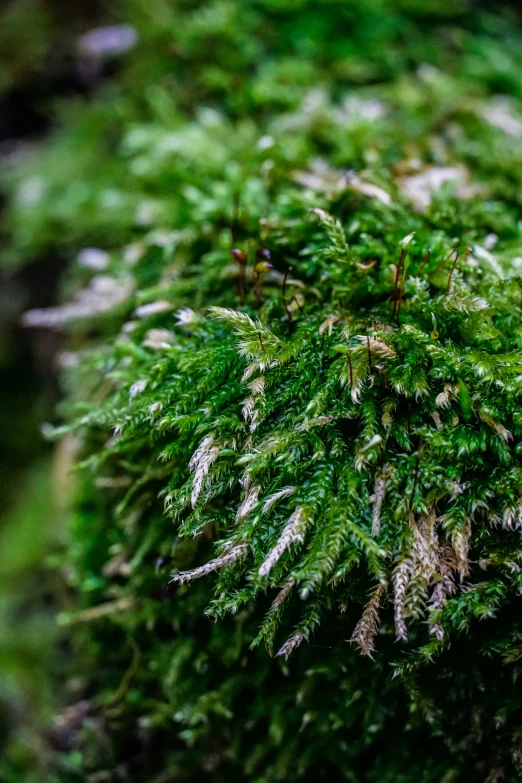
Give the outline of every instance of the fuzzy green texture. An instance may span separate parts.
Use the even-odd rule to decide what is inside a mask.
[[[519,695],[522,486],[522,348],[520,228],[522,35],[515,21],[448,3],[428,12],[421,3],[244,2],[130,4],[128,14],[139,26],[140,43],[120,79],[90,106],[77,108],[46,151],[11,173],[11,263],[50,250],[71,254],[88,242],[108,249],[95,272],[81,255],[68,278],[68,306],[26,315],[27,323],[70,329],[65,420],[56,434],[79,439],[83,470],[69,547],[63,558],[75,600],[61,619],[71,633],[78,705],[66,717],[53,767],[56,780],[217,780],[480,781],[519,780],[522,720]]]

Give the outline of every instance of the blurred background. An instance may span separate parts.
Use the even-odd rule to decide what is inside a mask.
[[[56,615],[67,590],[51,560],[63,543],[66,527],[63,481],[69,481],[69,461],[42,437],[41,425],[52,417],[59,397],[56,359],[60,338],[50,330],[30,331],[21,326],[20,315],[29,308],[47,306],[57,301],[60,276],[70,259],[55,245],[12,259],[9,230],[4,225],[5,198],[0,199],[0,480],[2,499],[0,510],[0,780],[24,781],[32,773],[43,782],[50,745],[48,731],[58,704],[52,686],[68,652],[58,637]],[[111,28],[123,9],[116,4],[79,0],[11,0],[0,5],[0,165],[5,176],[42,144],[56,124],[60,108],[66,101],[85,103],[104,79],[117,75],[119,55],[134,43],[134,29],[119,28],[124,40],[111,45]],[[101,38],[96,39],[96,28],[101,28]],[[95,27],[95,36],[84,38]]]

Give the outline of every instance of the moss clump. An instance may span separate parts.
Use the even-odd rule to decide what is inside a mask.
[[[442,6],[437,15],[398,4],[266,3],[187,3],[141,21],[139,47],[121,79],[90,107],[81,107],[28,175],[11,175],[18,194],[11,207],[12,259],[53,246],[65,251],[101,243],[104,250],[83,250],[70,274],[68,305],[26,314],[27,324],[71,329],[63,435],[80,438],[84,472],[69,549],[64,558],[76,599],[64,622],[80,627],[74,670],[83,671],[82,710],[66,713],[68,752],[57,757],[58,779],[196,780],[318,779],[432,781],[518,779],[521,715],[513,685],[518,675],[521,494],[521,293],[518,222],[522,120],[518,112],[519,32],[509,19]]]

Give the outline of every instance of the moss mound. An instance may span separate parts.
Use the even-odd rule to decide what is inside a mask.
[[[8,173],[10,263],[52,251],[77,257],[65,284],[64,305],[25,314],[28,326],[66,330],[63,423],[54,432],[76,446],[80,475],[69,547],[61,559],[74,596],[62,619],[73,651],[70,675],[74,696],[52,737],[56,746],[50,773],[59,781],[300,780],[396,781],[519,780],[521,719],[519,693],[522,490],[522,350],[520,226],[522,36],[517,18],[444,2],[432,10],[414,2],[244,2],[127,3],[124,20],[135,24],[139,42],[116,79],[90,105],[66,106],[62,128],[48,145]]]

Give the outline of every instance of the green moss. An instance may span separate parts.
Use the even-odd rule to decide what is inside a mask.
[[[62,428],[80,437],[84,472],[65,564],[75,596],[73,609],[60,617],[76,646],[71,671],[83,675],[76,694],[89,702],[76,723],[68,712],[66,753],[55,754],[56,780],[197,780],[276,780],[427,781],[518,779],[521,718],[517,691],[520,625],[521,415],[520,159],[522,154],[520,31],[511,18],[475,13],[453,2],[434,11],[409,3],[265,2],[130,6],[128,12],[139,27],[140,43],[120,77],[89,106],[68,107],[53,142],[9,175],[11,262],[50,249],[75,254],[85,245],[102,245],[107,255],[80,256],[64,286],[71,304],[25,316],[30,325],[67,326],[71,335]]]

